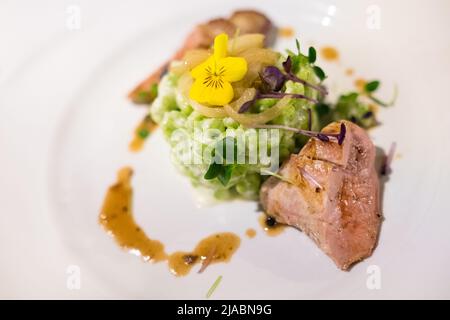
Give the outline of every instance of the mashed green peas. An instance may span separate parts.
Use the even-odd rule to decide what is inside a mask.
[[[229,117],[221,118],[208,118],[196,112],[181,93],[177,91],[177,77],[169,72],[161,81],[158,90],[158,95],[151,108],[151,115],[154,121],[161,125],[166,140],[170,143],[172,160],[181,173],[190,178],[193,185],[205,187],[212,190],[216,198],[225,199],[237,196],[248,199],[257,199],[261,183],[265,176],[261,175],[261,168],[268,166],[259,162],[255,163],[250,162],[248,156],[258,144],[259,129],[248,129]],[[218,143],[227,137],[234,137],[239,135],[245,139],[245,163],[227,166],[225,174],[227,180],[225,184],[221,179],[205,179],[205,175],[208,171],[214,155],[213,150]],[[279,116],[268,123],[306,129],[308,125],[308,114],[307,109],[312,107],[311,103],[300,99],[292,99]],[[271,150],[275,147],[279,147],[279,164],[292,153],[298,151],[305,141],[289,131],[279,130],[279,140],[275,142],[269,139],[267,149]],[[317,96],[315,91],[305,87],[301,84],[288,81],[285,86],[284,92],[291,93],[300,93],[313,97]],[[253,107],[251,112],[257,113],[273,106],[278,101],[274,99],[263,99],[257,101]],[[301,76],[315,84],[316,80],[311,71],[304,69]],[[205,149],[211,154],[211,158],[206,161],[194,161],[202,158]],[[236,150],[236,158],[238,152],[243,150]]]

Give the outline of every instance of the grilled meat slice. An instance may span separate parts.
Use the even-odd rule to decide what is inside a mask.
[[[283,165],[279,173],[290,182],[286,182],[271,176],[262,186],[260,195],[261,203],[267,214],[273,216],[277,222],[290,225],[303,231],[332,259],[339,268],[346,270],[354,263],[370,256],[376,244],[381,222],[381,215],[379,201],[379,181],[375,166],[375,148],[367,134],[363,129],[348,121],[344,121],[347,131],[345,139],[342,146],[333,141],[325,142],[312,137],[299,154],[292,155]],[[325,127],[322,132],[339,133],[340,123],[335,122]]]

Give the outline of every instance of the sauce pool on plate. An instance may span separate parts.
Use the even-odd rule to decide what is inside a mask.
[[[276,222],[275,218],[272,217],[263,213],[259,218],[259,223],[267,235],[272,236],[276,236],[280,234],[285,230],[286,226],[287,225],[280,224]]]
[[[209,264],[220,262],[228,262],[240,245],[240,238],[236,235],[232,233],[216,233],[200,241],[192,252],[185,252],[181,251],[171,254],[168,260],[170,272],[178,276],[182,276],[188,274],[192,267],[201,261],[202,265],[199,271],[200,274]]]
[[[325,46],[320,49],[320,53],[323,59],[329,61],[334,61],[339,59],[339,52],[333,47],[329,46]]]
[[[133,190],[131,184],[131,179],[133,172],[131,168],[126,167],[119,170],[116,183],[111,186],[108,190],[99,217],[99,222],[103,227],[116,241],[120,247],[132,253],[142,257],[144,261],[150,261],[155,262],[168,261],[170,271],[177,276],[182,276],[187,275],[194,265],[201,262],[202,266],[200,272],[204,271],[209,264],[221,262],[228,262],[239,247],[240,245],[240,238],[233,233],[227,232],[210,235],[199,242],[192,252],[184,252],[180,251],[169,255],[165,252],[163,242],[149,238],[134,220],[132,208],[132,198]]]
[[[256,230],[252,229],[254,228],[250,228],[246,230],[246,236],[249,238],[254,238],[256,235]]]
[[[117,177],[117,182],[109,188],[99,217],[99,222],[110,235],[115,239],[119,246],[141,257],[146,261],[150,261],[158,262],[167,259],[167,255],[164,250],[164,245],[159,241],[150,239],[141,229],[134,220],[132,210],[132,188],[130,184],[131,178],[133,173],[131,168],[126,167],[119,170]]]
[[[278,31],[279,36],[283,38],[292,38],[294,36],[295,32],[293,28],[291,27],[280,27]]]

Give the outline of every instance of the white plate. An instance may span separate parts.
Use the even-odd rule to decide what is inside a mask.
[[[104,1],[80,2],[81,24],[79,30],[69,30],[65,23],[74,10],[51,0],[47,6],[29,7],[24,13],[20,3],[0,5],[0,38],[9,50],[0,53],[0,163],[2,170],[0,182],[0,248],[2,255],[0,270],[0,298],[202,298],[218,275],[224,276],[213,298],[450,298],[450,261],[449,204],[445,199],[450,188],[449,109],[445,103],[450,69],[450,43],[447,34],[450,5],[445,1],[381,2],[370,8],[372,2],[316,1],[262,1],[256,6],[267,13],[279,26],[292,26],[304,45],[334,45],[342,55],[339,64],[322,64],[329,72],[331,90],[350,89],[352,79],[345,75],[345,68],[354,68],[357,77],[382,79],[381,95],[389,96],[395,83],[399,86],[397,106],[380,112],[382,126],[370,132],[376,145],[386,148],[396,140],[400,156],[393,162],[393,173],[385,187],[383,209],[385,216],[379,244],[373,256],[346,272],[339,271],[304,234],[291,229],[276,238],[269,238],[259,229],[255,203],[238,201],[205,208],[196,208],[190,185],[171,165],[167,146],[159,132],[150,138],[143,152],[131,155],[127,150],[132,130],[145,111],[132,107],[125,97],[127,91],[172,52],[192,26],[210,17],[227,14],[235,8],[250,6],[251,1],[227,1],[226,5],[217,6],[207,1],[167,1],[155,3],[135,1],[126,5]],[[164,263],[152,265],[120,250],[97,224],[97,215],[107,188],[114,180],[117,169],[129,164],[136,170],[133,182],[135,188],[134,207],[136,218],[148,234],[165,242],[168,251],[191,249],[199,239],[216,231],[231,231],[243,236],[241,247],[230,263],[213,265],[203,274],[192,273],[183,279],[172,276]],[[366,285],[368,266],[377,265],[381,273],[381,289],[372,290]],[[74,264],[81,271],[81,288],[71,291],[66,284]],[[370,14],[380,13],[380,29],[370,29]],[[250,240],[243,235],[249,226],[258,230],[257,237]],[[278,42],[280,48],[293,47],[293,40]]]

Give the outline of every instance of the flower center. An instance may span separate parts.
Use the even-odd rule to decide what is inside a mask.
[[[207,87],[222,88],[224,83],[223,76],[225,72],[225,67],[221,66],[218,71],[216,67],[215,66],[214,70],[210,67],[212,66],[207,66],[205,70],[207,74],[207,75],[204,79],[203,84],[207,86]]]

